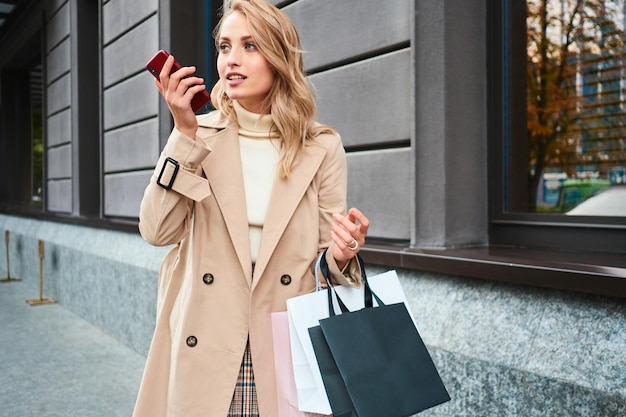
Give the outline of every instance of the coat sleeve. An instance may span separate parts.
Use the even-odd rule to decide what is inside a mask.
[[[320,238],[318,252],[329,249],[326,253],[326,258],[333,282],[354,287],[359,287],[361,283],[361,270],[358,262],[353,257],[341,271],[332,255],[332,246],[331,229],[334,221],[332,217],[334,213],[346,214],[347,210],[347,164],[345,152],[339,135],[329,135],[331,142],[325,159],[319,169],[321,177],[319,193]]]
[[[156,246],[163,246],[179,242],[189,233],[190,224],[194,202],[200,201],[210,195],[210,187],[207,179],[202,176],[201,162],[207,157],[211,150],[204,145],[201,140],[195,140],[186,136],[175,128],[170,135],[157,163],[140,205],[139,222],[139,229],[142,236],[149,243]]]

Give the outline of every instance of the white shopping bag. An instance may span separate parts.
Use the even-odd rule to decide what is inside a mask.
[[[327,291],[319,289],[318,291],[292,298],[287,300],[292,358],[299,410],[324,414],[332,414],[309,334],[308,329],[319,325],[319,320],[329,317]],[[381,274],[367,278],[371,288],[380,298],[383,302],[390,304],[402,302],[407,305],[407,309],[413,318],[404,293],[399,281],[395,269]],[[334,286],[335,289],[347,307],[352,310],[364,307],[364,285],[357,289],[345,286]],[[316,276],[319,268],[316,264]],[[337,305],[336,311],[340,311]],[[316,279],[319,284],[317,275]]]
[[[299,410],[314,413],[328,414],[332,413],[326,394],[307,328],[319,325],[319,320],[329,316],[326,290],[304,295],[287,300],[287,307],[289,318],[289,327],[293,369]]]

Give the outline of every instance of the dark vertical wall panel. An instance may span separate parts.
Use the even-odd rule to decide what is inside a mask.
[[[73,197],[75,214],[88,217],[100,217],[101,196],[100,189],[100,151],[101,147],[99,134],[100,110],[99,87],[95,80],[100,70],[100,63],[98,50],[99,36],[98,27],[92,23],[99,20],[99,6],[96,2],[79,0],[72,0],[72,7],[71,19],[73,36],[71,36],[72,44],[72,128],[74,140],[72,148],[73,168]]]

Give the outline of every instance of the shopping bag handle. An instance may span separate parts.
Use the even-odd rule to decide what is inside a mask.
[[[314,273],[316,286],[315,290],[317,292],[322,290],[321,284],[318,271],[320,270],[321,266],[321,261],[324,256],[325,258],[326,250],[325,250],[318,256],[314,269]],[[328,284],[329,280],[325,275],[324,278]],[[322,275],[324,275],[323,272]]]
[[[316,264],[316,281],[319,282],[317,275],[318,265],[328,284],[329,291],[328,292],[328,300],[329,316],[335,316],[336,314],[332,300],[332,293],[334,293],[342,313],[346,313],[350,311],[336,292],[330,278],[330,271],[325,256],[325,250],[320,256]],[[361,277],[364,287],[364,308],[373,308],[373,302],[372,297],[376,299],[378,306],[385,305],[382,301],[372,290],[367,279],[364,264],[360,256],[357,253],[356,258],[359,263],[361,271]]]
[[[325,280],[328,285],[332,285],[332,280],[328,264],[325,257],[328,249],[325,249],[317,258],[314,270],[314,274],[316,286],[316,292],[322,290],[321,284],[318,271],[321,271],[323,276]],[[364,282],[366,278],[364,263],[361,258],[357,254],[356,256],[360,266],[361,272],[361,277]],[[365,305],[371,308],[372,302],[371,295],[366,293]]]

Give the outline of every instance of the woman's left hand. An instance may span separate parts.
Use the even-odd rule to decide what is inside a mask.
[[[334,244],[332,247],[332,254],[340,269],[359,252],[364,243],[370,223],[368,219],[362,212],[355,208],[351,208],[346,217],[339,214],[332,214],[335,221],[331,233]]]

